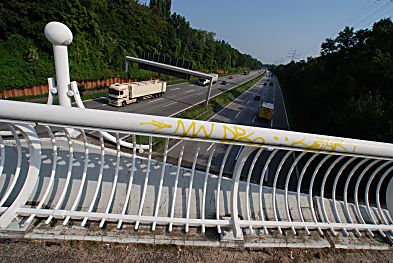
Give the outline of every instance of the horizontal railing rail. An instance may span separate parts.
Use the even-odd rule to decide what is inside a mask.
[[[255,127],[224,123],[201,121],[131,113],[126,113],[89,109],[70,108],[58,106],[50,106],[32,103],[0,100],[0,106],[1,110],[0,119],[16,121],[24,121],[36,123],[44,123],[68,126],[98,128],[103,130],[128,131],[156,135],[194,138],[195,139],[217,141],[250,145],[267,145],[311,151],[316,151],[347,154],[354,154],[367,156],[393,158],[393,148],[391,144],[385,143],[312,134],[289,131]]]

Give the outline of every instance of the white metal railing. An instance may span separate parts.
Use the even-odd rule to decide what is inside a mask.
[[[153,230],[159,225],[167,225],[171,232],[173,225],[183,225],[187,233],[190,226],[200,226],[204,232],[207,227],[216,227],[220,233],[222,227],[231,227],[237,237],[245,230],[268,232],[276,228],[281,234],[284,228],[296,233],[303,228],[308,234],[313,228],[323,235],[326,229],[334,235],[341,231],[346,236],[350,230],[359,235],[366,230],[371,236],[377,231],[383,236],[393,231],[392,219],[387,207],[392,203],[392,192],[393,148],[390,144],[220,123],[199,121],[147,115],[62,107],[10,101],[0,101],[2,129],[11,131],[12,136],[0,137],[1,203],[0,227],[7,228],[15,217],[25,218],[25,225],[35,218],[44,218],[48,224],[55,218],[66,224],[71,220],[80,220],[83,227],[88,221],[98,221],[101,228],[107,222],[115,222],[119,228],[124,224],[133,224],[137,230],[140,224],[151,224]],[[148,151],[142,153],[122,147],[119,139],[121,134],[131,135],[131,144],[144,143],[149,145]],[[116,139],[116,143],[105,143],[102,134],[98,141],[88,135],[95,131],[110,131]],[[79,130],[82,134],[77,138],[71,138],[69,130]],[[24,180],[23,184],[16,185],[17,180]]]

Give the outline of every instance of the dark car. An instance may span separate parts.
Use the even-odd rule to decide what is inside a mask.
[[[273,86],[273,83],[271,81],[270,86]]]
[[[267,83],[262,84],[265,86],[267,86]]]
[[[227,83],[228,82],[224,80],[222,81],[221,82],[222,85],[226,85]]]

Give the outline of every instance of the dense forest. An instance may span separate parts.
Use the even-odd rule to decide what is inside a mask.
[[[223,40],[218,40],[213,32],[192,28],[186,18],[176,13],[171,13],[171,0],[151,0],[149,5],[144,5],[135,0],[61,0],[55,1],[25,0],[0,1],[0,90],[5,88],[31,86],[45,83],[47,77],[54,76],[54,70],[51,45],[44,35],[43,31],[46,24],[51,21],[58,21],[67,25],[73,33],[74,37],[73,43],[69,47],[71,78],[75,80],[95,80],[115,76],[124,76],[124,59],[126,55],[137,56],[141,50],[158,54],[167,55],[191,61],[194,69],[206,71],[219,69],[228,70],[248,68],[253,70],[262,66],[261,62],[247,54],[243,54]],[[139,71],[135,65],[131,72],[133,78],[143,78],[148,77],[147,72]]]
[[[380,141],[393,142],[393,22],[389,19],[383,19],[373,24],[373,28],[356,31],[352,28],[346,27],[333,39],[327,39],[321,46],[320,56],[279,66],[273,71],[278,75],[287,103],[291,127],[294,130]]]

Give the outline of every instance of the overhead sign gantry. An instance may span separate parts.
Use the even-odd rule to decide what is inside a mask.
[[[149,70],[155,71],[166,74],[171,75],[185,79],[189,79],[189,76],[194,76],[200,78],[208,79],[210,82],[208,88],[206,99],[206,107],[208,104],[210,95],[213,82],[213,76],[209,74],[200,72],[185,68],[168,64],[158,62],[139,58],[128,56],[126,56],[125,61],[125,71],[128,72],[128,68],[129,62],[134,62],[144,66],[141,66],[146,69],[147,65]]]

